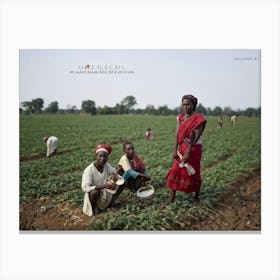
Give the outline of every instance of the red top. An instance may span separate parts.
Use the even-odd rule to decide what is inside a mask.
[[[197,113],[198,114],[193,114],[191,117],[186,120],[184,120],[185,115],[184,114],[180,114],[177,118],[177,119],[179,123],[178,140],[178,144],[182,144],[183,143],[185,138],[191,139],[192,133],[195,129],[201,125],[203,126],[203,130],[202,131],[204,130],[206,124],[206,120],[202,115]]]

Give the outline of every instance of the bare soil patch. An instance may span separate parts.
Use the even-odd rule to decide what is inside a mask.
[[[240,180],[238,181],[225,192],[213,212],[210,211],[207,218],[200,217],[199,220],[191,224],[187,229],[198,230],[217,231],[221,230],[223,231],[232,230],[261,231],[261,176],[259,168],[251,174],[249,178]]]
[[[86,230],[92,219],[82,213],[82,209],[80,209],[68,202],[59,203],[54,206],[49,197],[43,197],[38,199],[34,199],[28,203],[22,203],[20,206],[20,230],[60,230]]]

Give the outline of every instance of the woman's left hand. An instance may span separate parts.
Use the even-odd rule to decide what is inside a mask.
[[[111,178],[115,183],[118,179],[118,175],[115,173],[114,172],[111,176]]]

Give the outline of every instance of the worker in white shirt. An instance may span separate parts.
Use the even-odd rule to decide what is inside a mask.
[[[236,115],[232,115],[234,116],[231,116],[230,121],[233,126],[237,125],[236,124],[237,119]]]
[[[99,144],[95,149],[94,154],[96,159],[83,171],[82,182],[81,187],[84,192],[84,198],[83,213],[88,216],[96,215],[103,211],[112,206],[117,197],[118,197],[125,187],[124,179],[121,186],[118,186],[118,181],[117,183],[118,176],[115,169],[111,165],[108,161],[108,158],[112,151],[112,147],[106,144]],[[115,190],[117,192],[111,192]]]
[[[43,139],[44,143],[45,141],[47,145],[47,157],[49,157],[55,155],[57,151],[57,148],[58,138],[54,136],[45,136]]]

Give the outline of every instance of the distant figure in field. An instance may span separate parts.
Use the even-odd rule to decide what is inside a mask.
[[[232,115],[230,119],[231,125],[235,126],[237,119],[236,115],[233,115],[233,117]]]
[[[128,141],[123,144],[124,155],[121,158],[117,169],[118,171],[119,176],[120,175],[126,180],[128,188],[135,190],[137,190],[141,187],[145,185],[146,181],[147,181],[151,180],[147,173],[145,164],[143,162],[138,156],[135,152],[134,146],[132,142]]]
[[[145,135],[146,135],[146,139],[149,140],[153,138],[152,132],[151,128],[148,128]]]
[[[218,124],[221,129],[223,126],[223,120],[222,115],[220,115],[218,120]]]
[[[54,136],[45,136],[44,138],[43,136],[43,141],[46,142],[47,146],[47,157],[49,157],[55,155],[57,151],[57,148],[58,138]]]

